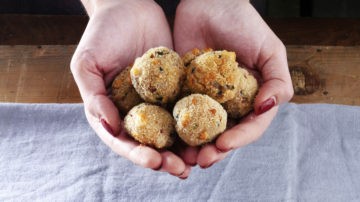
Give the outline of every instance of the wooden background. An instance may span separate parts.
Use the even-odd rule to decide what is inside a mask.
[[[57,103],[82,102],[69,68],[70,60],[88,20],[86,16],[0,15],[0,101],[5,102],[48,103],[46,102]],[[353,105],[360,105],[360,91],[358,87],[360,83],[360,20],[354,19],[324,19],[302,18],[286,18],[284,19],[266,19],[268,24],[285,44],[287,48],[289,67],[292,74],[294,86],[296,94],[291,102],[299,103],[331,103]]]

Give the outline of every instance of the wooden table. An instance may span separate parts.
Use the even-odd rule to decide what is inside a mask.
[[[87,16],[47,16],[25,15],[0,15],[0,101],[5,102],[48,103],[46,102],[58,103],[81,102],[78,90],[69,68],[70,60],[88,20]],[[353,105],[360,105],[360,56],[360,19],[324,19],[294,18],[292,19],[266,19],[268,24],[285,44],[287,48],[288,60],[296,94],[291,102],[299,103],[331,103]]]

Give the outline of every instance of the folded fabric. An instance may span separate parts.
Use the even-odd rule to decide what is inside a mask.
[[[303,105],[287,104],[281,107],[277,116],[261,139],[249,145],[232,152],[226,159],[207,169],[195,167],[187,180],[181,180],[167,174],[142,168],[117,155],[104,145],[89,126],[85,118],[82,104],[19,104],[1,103],[0,111],[0,201],[360,201],[360,107],[320,104]]]

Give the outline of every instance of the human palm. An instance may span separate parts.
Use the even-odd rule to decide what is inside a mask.
[[[71,64],[71,69],[83,99],[87,119],[100,138],[115,152],[139,165],[147,168],[158,169],[185,179],[189,174],[191,165],[198,164],[202,167],[208,167],[225,157],[229,151],[247,144],[260,137],[276,114],[277,108],[272,106],[288,101],[292,95],[292,86],[287,66],[285,49],[282,43],[267,26],[248,1],[240,0],[219,1],[215,0],[204,1],[192,0],[182,0],[178,7],[175,20],[174,35],[175,50],[181,54],[193,48],[204,48],[225,49],[235,51],[239,62],[248,68],[258,72],[262,78],[262,85],[255,102],[255,112],[249,115],[239,123],[226,131],[212,144],[208,144],[202,147],[190,147],[179,144],[171,151],[157,151],[149,147],[140,145],[127,136],[122,127],[122,121],[116,108],[108,96],[108,86],[119,72],[150,48],[158,46],[166,46],[172,49],[172,42],[171,33],[162,10],[151,0],[118,0],[102,2],[103,6],[92,10],[89,23],[75,52]]]
[[[141,55],[150,48],[157,46],[166,46],[172,49],[172,40],[170,30],[165,17],[160,7],[152,1],[138,0],[122,2],[117,1],[95,10],[90,17],[89,22],[72,59],[71,68],[76,82],[79,88],[84,104],[86,116],[91,126],[102,140],[115,152],[139,165],[147,168],[158,169],[168,172],[181,178],[185,178],[189,174],[190,166],[187,166],[179,156],[170,151],[164,151],[160,152],[146,146],[140,145],[128,137],[125,133],[122,127],[122,120],[116,108],[108,96],[108,87],[113,79],[120,71],[133,62],[135,58]]]
[[[220,135],[215,143],[206,145],[197,149],[196,155],[197,163],[202,167],[209,167],[214,163],[224,158],[230,150],[238,148],[254,141],[260,137],[269,125],[276,114],[278,105],[289,100],[293,94],[291,82],[287,65],[286,52],[284,45],[282,43],[266,24],[248,1],[231,0],[227,1],[210,0],[206,1],[188,0],[183,0],[178,7],[175,20],[174,35],[175,50],[182,54],[194,48],[203,48],[224,49],[236,52],[238,61],[243,66],[260,75],[261,79],[259,80],[262,84],[254,104],[255,112],[250,114],[237,124]]]

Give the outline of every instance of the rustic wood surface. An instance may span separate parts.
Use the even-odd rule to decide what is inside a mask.
[[[17,46],[0,46],[0,101],[5,102],[53,102],[58,103],[77,102],[81,102],[81,99],[69,68],[70,59],[76,46],[72,45],[68,45],[64,46],[60,45],[28,46],[19,45]],[[296,94],[292,101],[299,103],[331,103],[353,105],[360,105],[360,90],[357,89],[360,84],[360,47],[326,46],[287,46],[290,71],[295,75],[300,75],[294,81]]]
[[[47,45],[43,46],[23,45],[19,45],[15,46],[0,46],[0,102],[15,102],[38,103],[46,103],[50,102],[54,103],[81,102],[81,100],[75,83],[69,68],[71,57],[75,49],[75,45],[69,45],[65,46],[59,45]]]
[[[360,46],[354,46],[345,47],[341,46],[288,46],[287,49],[289,66],[294,80],[294,71],[302,72],[304,76],[299,83],[299,81],[293,82],[295,89],[295,95],[292,101],[298,103],[327,103],[353,105],[360,105],[360,90],[358,89],[360,85]],[[297,85],[302,83],[303,85]]]
[[[55,103],[81,102],[77,87],[70,72],[69,65],[71,57],[86,25],[88,19],[84,16],[48,16],[0,15],[0,62],[0,102]],[[296,94],[292,101],[299,103],[331,103],[353,105],[360,105],[360,92],[357,88],[360,84],[360,20],[350,19],[300,19],[270,19],[266,20],[274,31],[287,46],[289,66],[291,71]]]

